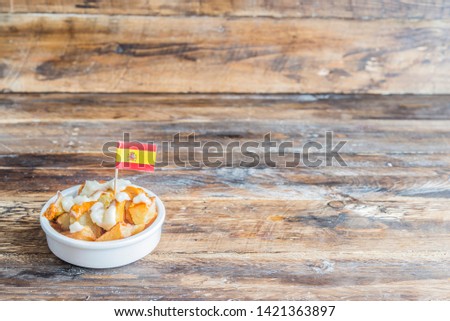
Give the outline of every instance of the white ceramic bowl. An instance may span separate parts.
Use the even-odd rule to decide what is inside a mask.
[[[56,201],[56,195],[46,202],[40,213],[40,224],[46,235],[48,245],[50,250],[59,258],[67,262],[78,266],[92,268],[110,268],[122,266],[137,261],[153,251],[160,241],[162,227],[165,217],[165,208],[161,200],[152,192],[139,186],[137,186],[143,189],[150,195],[156,197],[156,203],[158,211],[158,215],[153,224],[141,232],[133,236],[119,240],[98,242],[79,240],[70,238],[61,234],[54,229],[43,215],[50,204]],[[71,196],[76,197],[80,185],[62,191],[63,196]]]

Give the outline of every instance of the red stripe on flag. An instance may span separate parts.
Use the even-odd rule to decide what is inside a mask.
[[[116,163],[116,168],[119,169],[129,169],[145,171],[154,171],[154,165],[146,164],[133,163],[125,162],[119,162],[121,163]]]
[[[118,141],[117,146],[117,148],[130,149],[140,150],[151,151],[156,151],[157,149],[157,145],[151,144],[146,144],[138,142],[126,142]]]

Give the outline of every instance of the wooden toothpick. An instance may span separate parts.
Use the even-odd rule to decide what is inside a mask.
[[[118,174],[118,170],[116,167],[115,171],[114,186],[114,197],[117,193],[117,186]]]

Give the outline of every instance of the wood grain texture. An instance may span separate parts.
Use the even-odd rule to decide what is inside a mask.
[[[195,19],[180,17],[139,17],[91,15],[87,16],[36,14],[2,14],[0,21],[0,89],[7,92],[146,92],[299,93],[416,93],[427,94],[450,93],[448,50],[450,28],[447,20],[416,21],[359,21],[336,19],[298,19],[242,18],[236,19],[201,17]]]
[[[216,16],[250,16],[291,17],[324,18],[369,19],[399,18],[404,19],[435,19],[450,18],[450,3],[446,0],[421,1],[417,0],[401,1],[363,0],[353,1],[341,0],[329,1],[321,0],[317,1],[295,0],[272,1],[262,0],[210,0],[206,1],[170,0],[130,0],[125,2],[115,1],[85,0],[67,0],[63,1],[47,0],[35,0],[31,1],[21,0],[0,0],[0,12],[19,13],[58,13],[144,15],[167,16],[195,16],[199,15]]]
[[[232,141],[244,142],[249,140],[262,141],[265,134],[270,132],[275,142],[292,141],[297,149],[310,140],[315,140],[324,143],[325,131],[333,131],[337,140],[347,140],[341,152],[348,154],[362,153],[366,155],[390,155],[393,164],[403,159],[395,159],[397,154],[410,154],[410,160],[425,161],[434,154],[450,153],[449,139],[450,113],[448,96],[393,96],[389,97],[369,96],[355,96],[285,95],[277,96],[265,95],[259,96],[243,95],[144,95],[140,94],[126,95],[76,95],[68,94],[34,95],[4,94],[0,100],[0,112],[4,115],[0,121],[0,154],[8,155],[24,153],[100,153],[104,142],[120,140],[125,132],[131,132],[131,139],[146,141],[152,140],[159,144],[164,141],[171,141],[176,133],[195,133],[200,142],[215,141],[226,144]],[[197,156],[202,157],[200,150]]]
[[[449,96],[234,95],[54,94],[1,94],[0,102],[0,298],[4,300],[62,300],[227,300],[231,299],[270,300],[450,300],[450,215],[450,152],[448,148],[450,115]],[[284,168],[281,163],[274,168],[262,165],[254,168],[237,167],[239,156],[233,161],[234,168],[180,168],[172,164],[149,174],[122,170],[121,176],[156,192],[167,206],[167,217],[161,242],[154,253],[133,264],[117,269],[95,270],[76,267],[62,262],[49,252],[44,235],[38,223],[39,211],[44,202],[57,191],[90,179],[110,179],[114,171],[98,167],[103,157],[99,149],[106,139],[117,139],[117,131],[130,131],[133,139],[168,139],[176,132],[198,132],[202,141],[213,139],[223,143],[259,139],[267,131],[272,131],[277,142],[292,138],[300,142],[323,139],[323,133],[331,128],[338,137],[349,139],[344,154],[348,167]],[[182,155],[190,159],[201,157],[203,152]]]
[[[98,169],[102,162],[110,159],[103,154],[94,152],[75,152],[52,153],[48,152],[26,153],[8,153],[0,154],[0,168],[7,169],[31,169],[35,168],[50,169]],[[396,153],[375,154],[342,153],[343,158],[349,167],[368,168],[383,168],[387,167],[406,168],[424,167],[439,168],[450,167],[450,153],[410,153],[394,152]],[[158,170],[175,169],[179,166],[171,161],[166,165],[162,165],[162,158],[165,157],[172,160],[174,155],[173,151],[169,150],[164,150],[159,152],[157,158]],[[184,159],[192,162],[202,160],[203,152],[201,149],[193,153],[189,153],[185,151],[180,151],[180,156]],[[291,152],[285,152],[285,155],[271,155],[271,159],[283,166],[287,160],[293,160],[295,155]],[[239,166],[240,162],[246,160],[245,156],[235,152],[232,159],[229,163],[225,163],[220,167],[224,167],[229,164],[234,167]],[[268,154],[263,151],[256,151],[261,159]],[[259,168],[269,168],[263,163],[257,166]],[[323,157],[318,153],[310,153],[315,157]],[[207,170],[207,166],[202,166],[203,170]],[[230,153],[224,152],[225,157]],[[195,166],[187,166],[192,168]]]
[[[112,270],[94,270],[75,267],[61,262],[48,252],[45,239],[37,220],[42,201],[0,202],[1,214],[0,236],[1,256],[0,276],[3,284],[0,294],[3,299],[60,299],[89,300],[110,299],[118,300],[225,299],[284,299],[307,300],[329,299],[378,300],[424,300],[449,298],[448,250],[450,246],[449,238],[448,201],[436,200],[418,200],[410,202],[362,202],[355,200],[347,202],[301,201],[241,201],[203,199],[188,201],[166,200],[168,215],[161,242],[155,253],[132,265]],[[94,282],[96,287],[88,286]]]
[[[262,198],[287,200],[296,199],[325,199],[330,201],[338,199],[355,198],[369,200],[384,199],[407,200],[414,197],[444,199],[449,197],[449,169],[428,169],[416,168],[392,169],[387,166],[372,169],[356,168],[335,168],[326,167],[318,169],[303,168],[287,169],[223,168],[212,170],[181,170],[159,171],[152,175],[133,172],[125,172],[120,175],[136,184],[144,186],[162,196],[202,199],[227,198],[234,199],[252,199],[257,200]],[[113,170],[25,169],[1,169],[0,174],[3,179],[1,186],[4,198],[10,199],[18,193],[32,197],[44,193],[49,198],[59,190],[80,184],[87,180],[99,179],[106,180],[113,176]],[[44,187],[41,182],[45,180]]]
[[[160,122],[202,122],[235,120],[244,118],[261,122],[269,120],[278,121],[294,120],[298,122],[305,118],[309,121],[322,119],[339,121],[364,120],[450,120],[450,100],[448,95],[392,95],[388,96],[372,95],[316,95],[312,94],[300,95],[293,94],[273,95],[192,94],[74,94],[59,93],[49,94],[0,94],[0,112],[2,116],[0,120],[2,124],[37,121],[44,122],[81,121],[134,121],[138,120]]]

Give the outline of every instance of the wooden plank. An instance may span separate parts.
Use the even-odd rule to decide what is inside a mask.
[[[218,142],[226,149],[227,144],[235,141],[241,144],[251,140],[259,143],[259,151],[263,150],[261,144],[266,134],[271,133],[273,140],[279,143],[291,141],[297,151],[301,151],[303,145],[310,141],[317,141],[324,146],[326,131],[333,131],[336,143],[341,140],[347,142],[340,151],[344,153],[361,153],[368,154],[391,153],[450,153],[450,147],[447,143],[449,139],[449,121],[410,121],[369,120],[363,123],[359,121],[322,121],[314,122],[289,120],[277,122],[261,122],[257,124],[250,120],[231,120],[227,122],[213,121],[205,123],[191,122],[182,122],[178,123],[118,121],[112,122],[86,122],[80,121],[58,122],[35,122],[12,124],[3,124],[0,130],[0,154],[74,152],[101,152],[104,144],[123,139],[123,133],[132,133],[131,139],[146,142],[151,141],[160,144],[173,141],[176,134],[182,133],[182,139],[187,140],[187,134],[195,134],[197,139],[202,145],[210,141]]]
[[[408,202],[390,201],[367,201],[351,198],[340,201],[312,200],[239,200],[217,199],[211,202],[199,199],[185,200],[165,200],[167,212],[167,222],[164,229],[164,238],[157,253],[171,254],[208,253],[289,253],[293,254],[318,252],[310,255],[315,259],[321,252],[329,256],[331,251],[343,252],[340,258],[348,260],[356,252],[361,259],[370,258],[389,261],[389,257],[415,261],[416,257],[407,256],[408,248],[414,246],[416,255],[426,257],[440,256],[449,252],[450,239],[448,232],[450,228],[450,219],[447,214],[449,200],[417,198]],[[2,201],[1,206],[0,247],[3,254],[25,254],[48,253],[45,237],[39,226],[39,212],[43,201]]]
[[[1,65],[0,89],[4,91],[23,92],[160,92],[290,93],[414,93],[427,94],[450,93],[448,50],[449,23],[445,20],[421,21],[360,21],[332,19],[233,19],[204,17],[195,19],[174,17],[85,16],[33,14],[3,14],[0,19]]]
[[[0,154],[0,168],[5,169],[32,169],[36,168],[47,169],[75,169],[79,170],[88,169],[99,170],[102,162],[111,160],[102,153],[95,152],[85,153],[86,152],[46,153],[39,153],[30,154],[28,153],[18,153]],[[343,153],[341,155],[349,168],[387,168],[391,167],[400,168],[450,168],[450,153],[406,153],[398,153],[375,154],[365,154]],[[176,169],[180,167],[174,162],[174,153],[171,151],[160,151],[157,157],[157,170]],[[232,158],[229,162],[225,162],[227,157],[230,153],[225,152],[223,158],[223,164],[219,167],[224,167],[228,166],[237,167],[243,162],[248,161],[244,154],[234,153]],[[295,157],[292,152],[286,152],[284,156],[280,155],[271,155],[271,160],[275,162],[280,168]],[[185,151],[181,151],[179,155],[181,159],[192,162],[199,161],[204,157],[202,150],[193,153],[189,153]],[[322,158],[323,160],[323,155],[316,153],[310,153],[311,159]],[[257,153],[261,160],[269,154],[260,151]],[[269,166],[263,162],[255,168],[268,168]],[[162,164],[163,157],[169,159],[168,164]],[[207,170],[208,166],[201,164],[202,170]],[[195,168],[187,164],[187,168]],[[299,156],[303,157],[305,156],[302,152]],[[306,167],[300,164],[301,167]]]
[[[224,168],[205,170],[174,169],[154,172],[150,175],[133,171],[121,171],[121,176],[137,184],[148,188],[164,198],[202,199],[206,200],[227,198],[231,199],[316,200],[325,199],[329,201],[351,198],[370,200],[399,200],[408,201],[412,198],[448,198],[450,190],[449,168],[396,168],[387,166],[378,168],[352,168],[335,166],[333,167],[307,168],[302,167],[282,169],[272,168],[261,169],[249,168]],[[0,169],[2,195],[0,199],[10,199],[18,195],[24,198],[34,198],[43,194],[48,198],[60,190],[94,179],[108,180],[113,178],[113,169],[41,169]]]
[[[0,277],[2,285],[0,294],[3,299],[117,299],[221,299],[336,299],[396,300],[401,299],[448,299],[449,288],[448,253],[450,246],[448,208],[448,200],[419,199],[409,202],[366,202],[350,198],[344,202],[302,201],[242,200],[238,202],[227,200],[166,200],[168,216],[161,242],[155,253],[132,265],[107,271],[78,268],[63,263],[50,254],[37,219],[42,201],[0,201],[0,231]],[[94,280],[97,287],[90,287]]]
[[[321,259],[302,259],[301,254],[293,258],[283,254],[261,259],[254,255],[235,255],[229,256],[222,254],[217,256],[207,255],[191,255],[165,258],[154,254],[145,261],[111,271],[99,271],[80,268],[56,261],[51,256],[37,255],[36,268],[30,269],[28,264],[17,264],[3,272],[5,285],[0,290],[0,295],[6,300],[63,300],[192,300],[196,299],[213,300],[243,299],[250,300],[445,300],[449,298],[448,274],[446,268],[448,261],[439,262],[426,260],[412,264],[401,260],[393,260],[388,264],[369,259],[363,262]]]
[[[281,121],[289,119],[315,121],[322,119],[338,121],[363,120],[450,120],[450,95],[392,95],[388,96],[372,95],[277,95],[185,94],[69,94],[65,93],[45,94],[5,94],[0,94],[0,111],[2,124],[36,121],[54,122],[69,121],[115,121],[194,122],[227,121],[231,119],[250,119],[254,121]]]
[[[353,154],[378,155],[390,155],[386,163],[397,166],[403,159],[394,155],[407,154],[412,163],[425,165],[433,159],[443,166],[446,162],[444,157],[439,160],[434,154],[449,154],[449,122],[450,110],[447,96],[403,97],[349,96],[245,95],[144,95],[140,94],[124,95],[81,95],[67,94],[31,95],[5,94],[0,97],[0,111],[2,115],[0,131],[0,154],[8,156],[2,159],[2,166],[7,166],[6,162],[12,161],[11,166],[17,166],[24,159],[18,158],[15,164],[12,157],[24,154],[43,153],[47,155],[62,153],[93,153],[97,155],[101,153],[103,144],[123,138],[123,132],[131,132],[131,139],[145,141],[152,140],[159,144],[173,140],[174,135],[181,132],[184,140],[187,134],[194,133],[202,144],[208,141],[217,141],[225,146],[232,141],[243,143],[250,140],[262,142],[264,135],[270,132],[274,141],[278,143],[292,141],[297,152],[301,152],[302,145],[311,140],[325,144],[325,131],[334,131],[335,143],[339,140],[348,141],[341,151],[354,159]],[[201,159],[203,154],[200,148],[195,150],[195,154],[186,157]],[[161,150],[160,157],[167,155],[172,159],[173,150]],[[255,151],[262,155],[265,151],[261,147]],[[236,161],[241,161],[242,157],[237,156]],[[289,155],[285,160],[293,159]]]
[[[194,1],[180,0],[176,1],[162,0],[132,0],[125,3],[120,1],[72,0],[59,1],[53,0],[35,0],[31,1],[21,0],[0,0],[0,12],[21,13],[58,13],[144,15],[167,16],[175,15],[180,16],[206,15],[211,16],[248,16],[252,17],[259,16],[282,17],[373,19],[393,18],[410,19],[435,19],[450,18],[450,6],[448,1],[442,0],[427,1],[411,0],[406,2],[398,0],[394,1],[369,0],[349,1],[340,0],[330,1],[321,0],[311,1],[286,0],[282,1],[252,0],[222,0]]]
[[[449,261],[439,262],[425,260],[412,264],[399,260],[393,260],[388,264],[369,259],[365,262],[331,261],[326,259],[310,260],[302,260],[300,255],[294,258],[283,255],[275,255],[262,260],[252,255],[241,256],[237,255],[228,256],[222,254],[215,257],[192,255],[165,258],[154,255],[145,261],[111,271],[99,271],[80,268],[57,261],[52,263],[53,257],[37,255],[36,268],[30,269],[28,264],[16,265],[11,269],[0,268],[5,277],[2,281],[5,285],[0,290],[0,295],[6,300],[97,300],[243,300],[448,300],[449,296],[448,275],[445,271]]]

